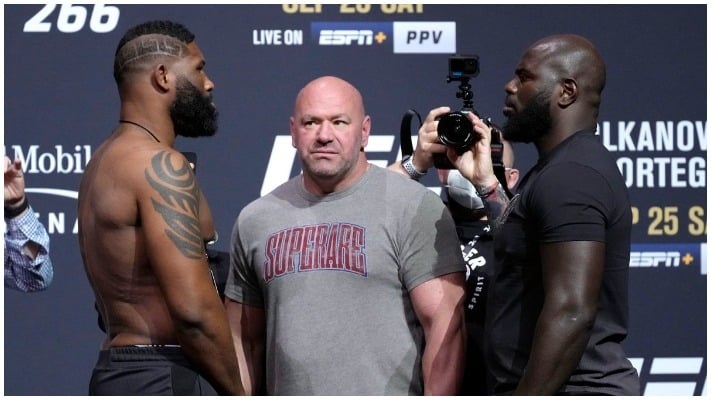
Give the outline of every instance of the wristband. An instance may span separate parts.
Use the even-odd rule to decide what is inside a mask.
[[[412,162],[412,156],[408,154],[401,162],[402,166],[410,177],[412,179],[418,181],[426,175],[427,171],[423,172],[418,171],[414,166]]]
[[[5,206],[4,209],[4,218],[14,218],[18,216],[30,207],[29,206],[27,196],[24,196],[24,198],[20,205],[15,207],[11,207]]]
[[[477,188],[476,192],[478,196],[482,199],[486,199],[494,193],[495,193],[498,188],[500,184],[501,183],[497,181],[496,183],[488,187],[484,188],[485,190],[484,192],[480,192]]]

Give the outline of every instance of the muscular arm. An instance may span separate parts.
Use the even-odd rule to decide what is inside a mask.
[[[265,314],[262,308],[244,305],[226,297],[225,304],[229,321],[242,379],[242,384],[247,395],[262,395],[264,386],[265,348],[266,335],[265,320]]]
[[[603,276],[605,244],[601,242],[584,241],[541,244],[542,276],[545,295],[543,307],[535,329],[531,353],[526,369],[514,395],[553,395],[568,379],[579,363],[589,338],[589,334],[596,316],[597,302]]]
[[[201,234],[199,214],[201,195],[189,166],[186,161],[175,153],[161,151],[152,156],[149,166],[145,170],[145,189],[138,195],[138,204],[145,237],[146,251],[174,324],[176,336],[186,356],[214,386],[219,394],[241,394],[243,390],[225,311],[210,277]]]
[[[417,316],[424,330],[425,336],[425,348],[422,361],[425,395],[456,395],[462,380],[465,360],[466,346],[466,334],[464,322],[464,313],[462,304],[464,297],[464,273],[451,273],[428,281],[414,288],[410,294]]]

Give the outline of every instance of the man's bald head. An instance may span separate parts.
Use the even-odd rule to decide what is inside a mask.
[[[303,102],[310,102],[315,100],[324,101],[328,100],[337,103],[348,101],[359,116],[365,115],[365,110],[363,100],[359,91],[350,83],[340,78],[333,76],[322,76],[310,82],[300,90],[296,98],[294,113],[303,110]]]
[[[576,81],[579,88],[579,94],[595,108],[599,108],[602,93],[606,80],[606,66],[596,47],[588,40],[582,36],[571,34],[562,34],[546,37],[536,42],[527,49],[527,54],[536,57],[556,73],[555,79],[560,82],[565,79],[572,79]]]

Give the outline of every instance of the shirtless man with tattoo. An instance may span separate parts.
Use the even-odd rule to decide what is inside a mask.
[[[216,234],[209,206],[185,157],[173,147],[177,136],[211,136],[217,131],[217,112],[211,95],[214,85],[205,72],[205,60],[190,31],[180,24],[168,21],[150,21],[131,28],[118,43],[114,63],[114,73],[121,102],[120,115],[115,130],[94,153],[81,180],[78,202],[79,230],[78,238],[86,274],[96,297],[96,303],[107,333],[91,378],[89,393],[93,395],[206,395],[243,393],[238,365],[225,311],[210,274],[204,244]]]

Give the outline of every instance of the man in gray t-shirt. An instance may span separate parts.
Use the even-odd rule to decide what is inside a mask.
[[[243,381],[248,393],[275,395],[455,395],[461,382],[465,350],[465,332],[463,327],[464,265],[452,219],[437,195],[408,178],[368,163],[364,151],[370,131],[370,119],[365,113],[361,96],[351,84],[334,77],[322,77],[311,82],[298,94],[291,124],[292,139],[302,161],[303,173],[243,209],[233,227],[231,263],[225,296]]]

